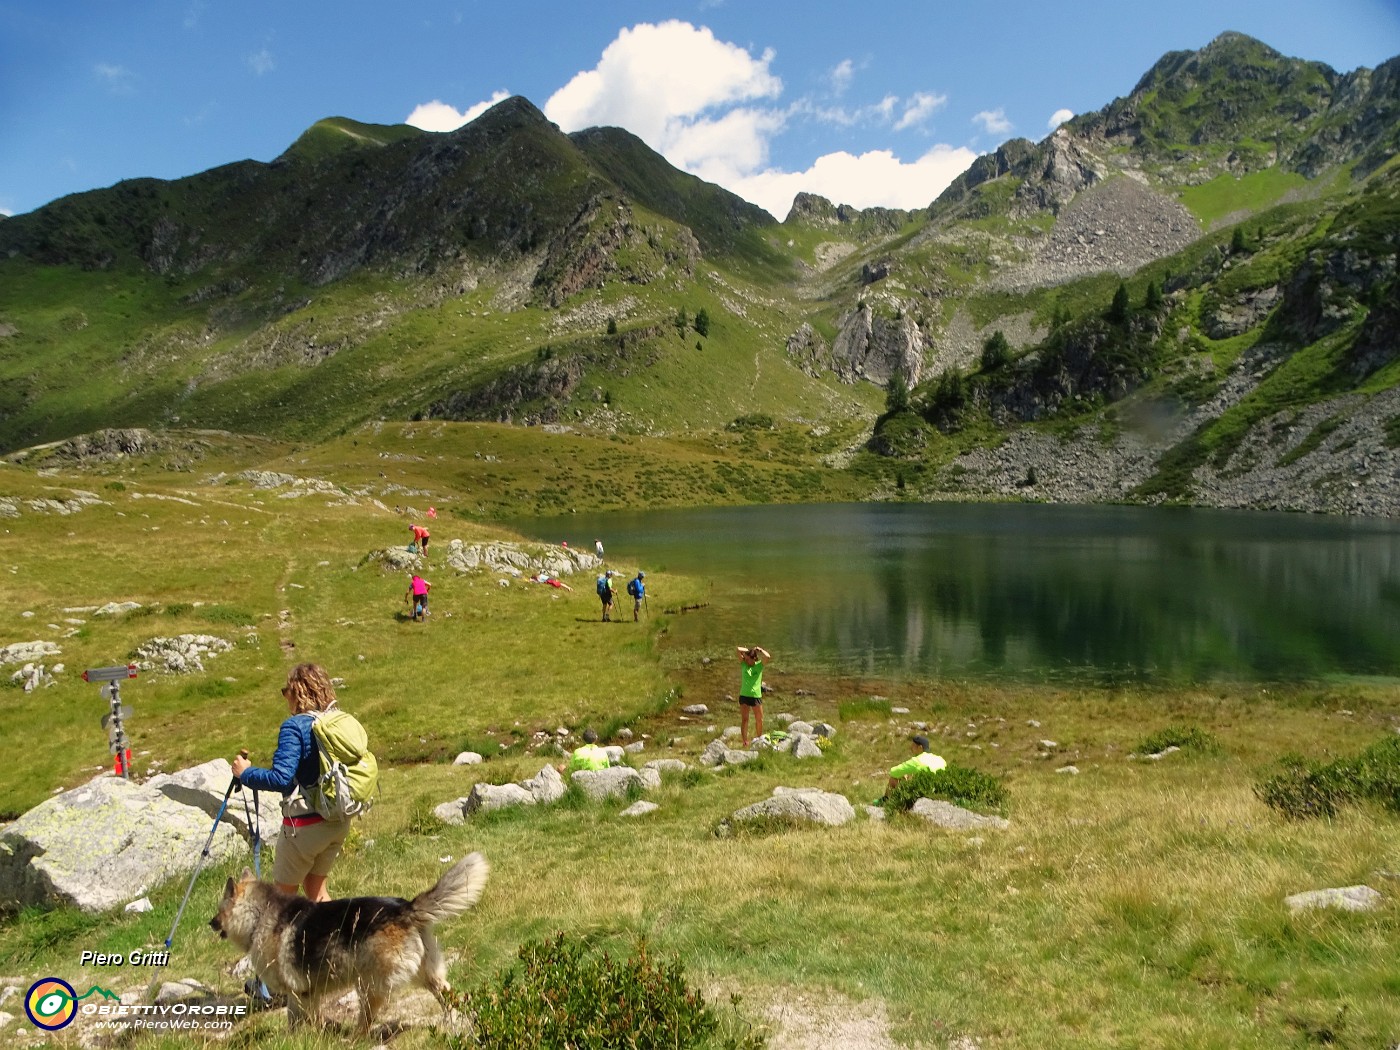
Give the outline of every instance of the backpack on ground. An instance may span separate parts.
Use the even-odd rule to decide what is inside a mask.
[[[305,790],[307,800],[322,817],[331,820],[341,820],[365,812],[372,806],[378,791],[378,762],[368,747],[368,736],[360,722],[348,713],[335,708],[314,714],[312,732],[318,746],[320,769],[320,776],[315,786]]]
[[[596,586],[597,593],[600,598],[606,598],[610,593],[611,589],[605,576],[597,577]]]

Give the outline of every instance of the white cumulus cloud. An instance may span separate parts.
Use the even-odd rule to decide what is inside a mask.
[[[821,156],[804,172],[762,171],[721,184],[782,220],[790,209],[794,197],[800,192],[816,193],[836,203],[861,208],[878,206],[908,209],[924,208],[977,157],[967,148],[939,144],[912,163],[903,161],[888,150],[877,150],[855,155],[842,151]]]
[[[450,105],[439,100],[435,100],[418,105],[405,119],[405,123],[427,131],[446,132],[454,130],[475,119],[487,110],[510,96],[508,91],[496,90],[489,100],[479,102],[460,112]]]
[[[1057,110],[1052,114],[1047,123],[1048,130],[1055,130],[1062,124],[1075,116],[1074,111],[1066,108],[1062,108]]]
[[[1004,109],[1000,107],[994,110],[979,112],[973,116],[972,122],[981,124],[985,133],[991,135],[1004,135],[1012,130],[1013,125],[1005,116]]]
[[[660,24],[640,24],[622,31],[604,51],[595,69],[578,73],[546,102],[543,112],[566,132],[604,124],[618,124],[654,146],[683,130],[685,124],[714,107],[777,97],[782,91],[782,81],[768,70],[775,53],[769,49],[756,59],[742,47],[717,40],[709,29],[673,19]]]
[[[903,114],[894,125],[894,130],[900,131],[924,122],[936,111],[946,104],[948,96],[919,92],[914,95],[907,103]]]

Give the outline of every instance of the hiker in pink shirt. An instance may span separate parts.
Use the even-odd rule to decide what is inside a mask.
[[[416,574],[412,576],[409,589],[405,596],[405,600],[411,603],[411,619],[422,622],[428,614],[428,593],[432,585]]]

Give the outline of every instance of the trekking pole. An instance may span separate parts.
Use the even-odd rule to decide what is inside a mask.
[[[197,878],[210,855],[210,848],[220,823],[227,808],[231,795],[236,788],[242,788],[238,778],[232,777],[194,870],[167,937],[163,943],[167,953],[170,948]],[[144,998],[148,1001],[152,999],[161,980],[159,970],[147,988]]]

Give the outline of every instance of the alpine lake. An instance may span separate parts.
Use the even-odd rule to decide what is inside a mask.
[[[729,658],[736,644],[761,644],[790,669],[894,678],[962,678],[1029,682],[1166,683],[1218,681],[1286,682],[1400,678],[1400,524],[1387,520],[1182,508],[1094,507],[1023,504],[875,504],[760,506],[580,515],[510,522],[526,536],[592,550],[595,536],[605,543],[606,565],[619,571],[618,589],[640,569],[648,571],[647,613],[672,612],[667,649]],[[687,609],[668,604],[664,586],[668,571],[705,580],[706,601]],[[617,615],[630,620],[632,599],[621,593]]]

